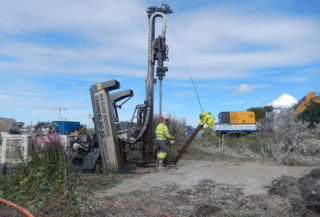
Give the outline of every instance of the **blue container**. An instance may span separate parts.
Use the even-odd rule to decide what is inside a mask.
[[[75,131],[80,124],[80,122],[68,121],[53,121],[53,123],[56,123],[59,127],[59,133],[62,135],[66,135],[70,134],[70,133]]]

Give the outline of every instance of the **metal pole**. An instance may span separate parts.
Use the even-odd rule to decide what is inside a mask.
[[[160,80],[159,93],[160,91],[159,96],[160,94],[159,99],[159,114],[160,120],[161,122],[162,112],[162,79]]]
[[[203,126],[204,125],[198,125],[197,127],[192,134],[185,144],[182,149],[177,156],[173,162],[174,165],[176,165],[184,153],[188,148],[193,140],[196,136],[199,131],[200,131]]]

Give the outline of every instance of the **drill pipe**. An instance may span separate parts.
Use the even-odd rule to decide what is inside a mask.
[[[203,125],[198,125],[197,127],[189,138],[186,142],[182,149],[176,157],[174,161],[173,162],[174,165],[176,165],[184,153],[188,148],[193,140],[196,136],[198,132],[202,129]]]

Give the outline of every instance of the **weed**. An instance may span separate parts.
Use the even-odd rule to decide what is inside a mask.
[[[193,141],[194,145],[191,145],[186,154],[195,155],[208,154],[206,155],[218,154],[235,158],[247,159],[260,158],[269,158],[280,161],[284,164],[289,165],[295,165],[299,166],[303,165],[307,165],[311,163],[311,161],[316,161],[320,151],[319,140],[320,136],[320,124],[317,124],[315,128],[309,130],[307,122],[306,124],[294,118],[293,114],[289,111],[282,111],[276,115],[274,120],[271,122],[262,122],[262,131],[257,134],[250,134],[239,137],[231,137],[223,136],[218,133],[215,136],[206,134],[201,138],[197,138]]]
[[[71,165],[67,158],[59,136],[55,134],[48,134],[47,137],[41,137],[43,146],[38,145],[35,141],[30,141],[29,144],[34,148],[31,152],[31,160],[25,162],[21,156],[20,158],[21,162],[10,176],[1,176],[0,197],[5,198],[25,207],[39,216],[43,216],[50,215],[51,212],[57,212],[64,216],[69,216],[67,215],[76,211],[80,196],[79,188],[81,187],[81,182],[79,176],[75,174]]]

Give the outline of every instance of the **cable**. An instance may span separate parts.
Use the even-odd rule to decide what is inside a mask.
[[[193,79],[191,75],[190,70],[188,66],[185,58],[183,54],[181,46],[176,33],[173,21],[172,22],[171,17],[170,15],[168,16],[170,21],[173,28],[173,30],[179,49],[180,55],[181,55],[185,65],[186,70],[188,73],[190,77],[190,79],[192,83],[195,93],[197,97],[198,102],[202,112],[203,110],[200,100],[198,92],[194,83]]]

